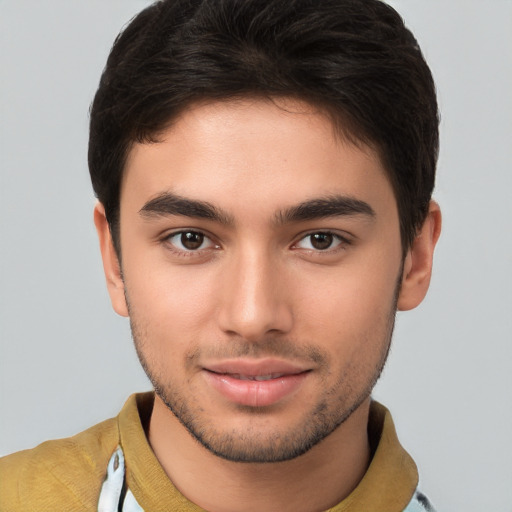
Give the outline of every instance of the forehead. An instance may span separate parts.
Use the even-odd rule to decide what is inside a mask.
[[[393,195],[385,170],[376,151],[362,144],[357,146],[340,137],[328,117],[309,104],[295,100],[279,100],[243,99],[192,105],[171,126],[161,133],[157,143],[134,144],[128,155],[121,191],[121,210],[125,201],[135,201],[142,207],[145,201],[165,191],[213,203],[224,202],[227,208],[249,208],[251,204],[259,204],[261,211],[293,204],[309,198],[340,194],[363,197],[367,201],[382,196],[393,199]]]

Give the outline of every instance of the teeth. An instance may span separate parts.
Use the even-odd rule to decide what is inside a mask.
[[[238,374],[231,374],[232,377],[240,380],[247,381],[266,381],[277,378],[281,377],[283,374],[273,374],[263,375],[253,376],[249,376]]]
[[[264,381],[272,379],[274,377],[271,375],[263,375],[261,376],[256,376],[255,375],[254,380],[259,381]]]

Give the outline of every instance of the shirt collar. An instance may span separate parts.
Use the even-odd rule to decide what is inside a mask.
[[[363,510],[374,510],[396,512],[404,510],[414,494],[418,481],[418,473],[415,463],[399,442],[391,416],[388,410],[376,401],[372,401],[368,426],[368,433],[373,452],[372,460],[362,480],[350,495],[328,512],[359,512]],[[170,509],[190,512],[203,510],[182,495],[168,478],[149,445],[143,425],[147,425],[152,410],[154,398],[154,393],[144,393],[130,396],[118,417],[118,425],[121,445],[126,459],[126,483],[138,502],[144,510],[159,510]]]

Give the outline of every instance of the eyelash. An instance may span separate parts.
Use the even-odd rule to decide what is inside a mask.
[[[301,236],[298,241],[293,244],[292,248],[297,248],[298,244],[314,235],[327,235],[333,237],[333,242],[337,240],[337,244],[334,248],[329,247],[325,249],[319,249],[315,248],[307,249],[303,249],[311,254],[314,254],[319,256],[328,255],[332,255],[344,250],[352,244],[352,240],[347,237],[334,232],[329,230],[318,230],[306,233]]]
[[[181,257],[196,257],[199,255],[204,255],[205,251],[209,251],[219,249],[220,245],[215,242],[212,237],[200,230],[190,229],[184,229],[167,234],[162,240],[172,252]],[[353,243],[349,238],[329,230],[318,230],[309,232],[302,235],[291,247],[291,249],[300,250],[299,244],[302,242],[315,235],[332,236],[332,242],[337,241],[338,243],[334,248],[328,247],[324,249],[319,249],[314,247],[308,248],[303,248],[303,250],[320,257],[324,255],[332,255],[344,250]],[[201,245],[196,249],[179,248],[170,241],[175,237],[190,234],[202,236]],[[200,248],[207,239],[211,244],[205,248]]]
[[[202,256],[205,256],[207,250],[209,252],[220,248],[220,245],[215,242],[212,237],[200,230],[192,229],[181,229],[181,230],[170,233],[166,235],[162,238],[162,243],[176,256],[186,258]],[[184,248],[182,249],[176,246],[171,240],[176,237],[185,235],[186,234],[190,234],[199,235],[204,238],[200,241],[202,246],[205,241],[211,242],[209,246],[205,248],[190,249]]]

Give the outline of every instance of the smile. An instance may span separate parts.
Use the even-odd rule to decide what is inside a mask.
[[[225,374],[232,378],[247,381],[251,380],[254,381],[267,381],[273,379],[284,377],[287,374],[280,373],[276,373],[278,374],[258,375],[253,375],[231,374]]]
[[[256,361],[244,360],[237,360],[208,365],[202,373],[209,388],[229,403],[252,407],[265,407],[276,404],[290,398],[297,393],[311,373],[311,369],[305,369],[288,362],[273,360]]]

